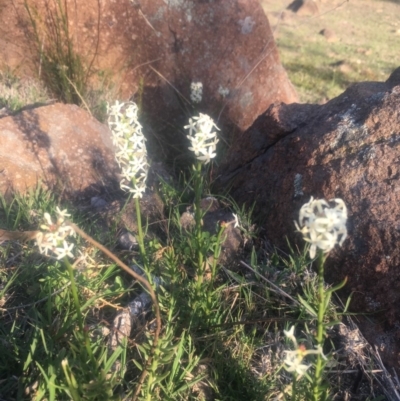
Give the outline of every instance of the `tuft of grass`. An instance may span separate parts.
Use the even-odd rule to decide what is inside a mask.
[[[283,399],[291,380],[290,375],[281,368],[287,347],[282,331],[295,323],[308,349],[313,347],[317,318],[309,311],[318,305],[317,276],[310,268],[306,250],[300,253],[292,249],[288,255],[261,247],[242,253],[251,268],[233,271],[217,263],[216,269],[205,269],[202,283],[198,283],[198,231],[182,229],[178,213],[173,213],[174,206],[169,217],[166,235],[163,240],[145,236],[145,244],[148,254],[148,277],[152,276],[162,317],[162,330],[150,365],[138,396],[142,400],[264,400]],[[135,319],[131,337],[125,338],[117,348],[110,351],[107,340],[115,315],[144,291],[127,275],[81,238],[74,239],[77,257],[71,267],[77,291],[77,300],[73,294],[70,272],[62,262],[40,255],[33,243],[4,242],[0,247],[0,343],[4,345],[0,358],[0,399],[94,400],[123,400],[134,396],[140,375],[152,351],[153,327],[151,309]],[[54,195],[39,188],[23,196],[16,196],[10,203],[1,197],[0,208],[1,229],[30,230],[38,228],[44,213],[53,213],[59,202]],[[182,190],[164,182],[158,187],[167,208],[182,201]],[[95,238],[101,238],[92,218],[71,207],[72,219]],[[205,261],[210,259],[222,239],[216,235],[206,235],[200,244]],[[342,319],[337,307],[331,300],[326,316],[329,321]],[[140,264],[140,256],[134,252],[127,253],[114,248],[114,252],[127,261],[134,259]],[[297,388],[298,400],[303,399],[310,389],[301,380]],[[331,373],[329,390],[332,395],[338,391],[336,375]],[[110,238],[117,238],[119,227],[110,226]],[[325,353],[334,350],[336,338],[329,332],[332,341]],[[245,213],[238,218],[249,227],[249,214]],[[186,187],[187,197],[194,199],[194,189]],[[234,209],[238,214],[242,210],[235,205]],[[294,302],[301,296],[304,302]]]
[[[106,121],[107,113],[107,102],[113,99],[115,95],[111,75],[104,70],[96,71],[94,67],[99,42],[100,28],[100,2],[98,5],[97,40],[93,57],[88,60],[77,51],[73,33],[71,27],[69,3],[65,0],[45,0],[42,14],[31,0],[24,0],[24,5],[29,17],[30,24],[32,28],[39,77],[43,82],[47,90],[59,101],[76,104],[84,108],[102,122]]]
[[[76,394],[83,393],[88,395],[90,399],[114,399],[112,389],[118,385],[121,379],[119,374],[111,370],[113,361],[125,352],[122,346],[110,355],[101,337],[94,335],[94,329],[89,330],[93,337],[90,346],[96,362],[89,362],[79,326],[71,289],[71,280],[68,272],[59,261],[41,257],[34,247],[16,243],[0,248],[1,258],[1,281],[3,289],[1,293],[2,308],[0,341],[8,349],[1,355],[0,382],[6,385],[0,386],[1,397],[8,399],[80,399]],[[7,228],[36,228],[43,212],[52,212],[56,205],[54,197],[50,193],[38,189],[23,197],[16,197],[9,203],[1,199],[1,221],[5,223]],[[105,267],[101,275],[94,276],[88,265],[82,274],[78,273],[75,279],[79,289],[81,306],[80,311],[89,325],[99,297],[105,299],[119,287],[116,265]]]
[[[39,70],[39,75],[43,80],[48,88],[53,93],[61,100],[67,103],[74,103],[80,105],[87,92],[87,81],[90,73],[90,69],[85,67],[85,64],[81,57],[76,51],[74,47],[74,42],[70,30],[68,3],[61,0],[45,1],[44,15],[41,15],[38,10],[29,0],[25,0],[24,4],[30,19],[36,45],[36,51],[38,56]]]
[[[40,103],[47,103],[50,99],[47,91],[41,82],[30,78],[20,78],[12,71],[6,68],[4,71],[0,71],[0,108],[4,107],[13,112],[17,111],[28,105]]]

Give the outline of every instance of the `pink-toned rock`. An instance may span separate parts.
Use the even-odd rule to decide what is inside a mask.
[[[386,82],[367,82],[354,85],[338,97],[323,105],[273,105],[257,119],[250,129],[236,139],[221,170],[220,185],[232,187],[231,193],[237,201],[251,205],[253,201],[257,202],[256,210],[266,219],[265,228],[268,237],[274,245],[285,248],[287,236],[302,247],[304,243],[300,235],[296,233],[293,220],[298,219],[299,208],[313,196],[317,198],[343,198],[349,209],[348,238],[341,248],[336,247],[328,259],[327,279],[334,284],[348,276],[347,292],[354,291],[352,306],[358,311],[369,312],[380,312],[390,324],[400,324],[400,214],[400,73],[398,68]]]
[[[68,0],[71,36],[74,41],[76,51],[83,55],[87,66],[94,59],[94,69],[112,72],[113,80],[120,83],[120,92],[123,98],[133,98],[141,104],[150,144],[170,148],[186,139],[183,128],[189,117],[198,111],[209,114],[216,120],[226,138],[232,138],[235,132],[241,132],[249,127],[258,115],[274,102],[290,103],[297,100],[297,95],[281,64],[269,23],[258,0],[202,1],[184,0],[127,0],[104,2],[93,0],[78,2]],[[34,48],[34,43],[28,43],[21,29],[30,30],[23,0],[7,1],[0,12],[7,36],[0,38],[0,56],[14,50],[7,45],[15,42],[23,52],[25,66],[36,55],[28,50]],[[197,105],[190,100],[190,86],[192,82],[203,82],[203,100]],[[29,0],[31,8],[37,7],[37,15],[47,16],[45,4],[51,4],[42,0]],[[14,52],[8,59],[16,59],[14,64],[19,65],[18,54]]]
[[[264,109],[278,98],[287,104],[298,99],[281,65],[271,29],[258,0],[225,2],[217,2],[171,1],[167,6],[164,1],[140,0],[141,11],[150,18],[153,29],[157,32],[159,47],[158,56],[163,59],[154,66],[186,99],[190,101],[190,83],[199,81],[203,83],[203,99],[197,108],[218,118],[218,113],[224,108],[224,118],[231,120],[242,130],[247,128]],[[150,100],[154,105],[161,97],[169,107],[165,114],[172,110],[176,113],[182,114],[182,107],[177,100],[192,108],[165,80],[161,79]],[[225,98],[220,92],[224,89],[229,91]]]
[[[106,126],[100,123],[86,112],[77,106],[73,105],[54,104],[24,111],[14,116],[5,117],[0,119],[0,193],[5,194],[13,191],[24,192],[28,189],[36,186],[39,181],[49,188],[54,188],[66,195],[75,197],[92,194],[95,188],[112,185],[117,179],[118,166],[116,165],[110,131]]]

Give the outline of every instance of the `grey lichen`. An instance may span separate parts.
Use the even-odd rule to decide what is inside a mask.
[[[336,139],[332,141],[330,145],[331,149],[336,149],[342,147],[355,147],[359,148],[360,146],[364,145],[364,141],[368,138],[369,132],[366,126],[357,122],[356,113],[359,109],[356,104],[352,104],[350,108],[345,112],[339,115],[340,121],[338,125]]]
[[[303,178],[301,174],[297,173],[294,178],[294,198],[297,199],[304,195],[303,191],[302,190],[302,178]]]
[[[251,33],[255,24],[255,22],[252,18],[251,16],[247,16],[244,20],[239,20],[239,24],[241,27],[241,33],[243,34],[247,34]]]

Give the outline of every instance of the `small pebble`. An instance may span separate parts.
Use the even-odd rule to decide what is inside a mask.
[[[138,248],[138,244],[137,240],[135,236],[129,232],[126,232],[121,235],[120,236],[118,240],[119,245],[124,249],[129,250],[135,249],[136,251]]]
[[[97,209],[101,209],[107,206],[107,202],[103,199],[99,197],[92,197],[91,200],[91,206]]]

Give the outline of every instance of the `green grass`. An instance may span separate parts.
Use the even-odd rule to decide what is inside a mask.
[[[325,3],[318,4],[320,15],[312,17],[300,17],[284,9],[290,3],[284,0],[275,2],[264,0],[262,4],[267,14],[271,24],[279,51],[282,63],[297,91],[301,102],[318,103],[325,102],[341,94],[351,84],[364,81],[379,81],[386,80],[391,72],[398,67],[396,50],[400,45],[400,36],[395,32],[400,28],[396,16],[400,10],[397,2],[360,1]],[[335,33],[336,40],[329,42],[319,32],[326,27]],[[286,18],[283,22],[277,18],[283,10],[286,14]]]
[[[251,270],[218,265],[215,275],[207,273],[199,291],[198,277],[194,274],[198,257],[195,233],[181,230],[178,214],[173,213],[182,200],[182,192],[189,198],[195,196],[189,186],[175,191],[171,184],[159,183],[159,191],[166,204],[168,224],[162,240],[150,235],[145,240],[150,269],[147,273],[161,278],[162,282],[157,291],[162,321],[162,330],[155,352],[152,348],[154,329],[151,310],[135,323],[131,337],[124,340],[122,345],[110,351],[108,331],[119,310],[144,290],[97,249],[78,236],[74,240],[76,257],[79,249],[87,257],[74,266],[72,282],[65,264],[40,254],[33,243],[4,242],[0,247],[0,342],[4,351],[0,355],[0,399],[15,400],[124,400],[132,397],[138,385],[140,375],[150,355],[154,357],[140,391],[139,400],[274,400],[290,383],[290,375],[282,368],[284,352],[291,345],[285,343],[282,331],[295,324],[304,337],[308,348],[312,346],[316,320],[300,302],[293,304],[289,297],[297,300],[300,295],[311,307],[317,304],[317,277],[309,268],[308,254],[291,251],[290,255],[284,255],[257,247],[250,252],[242,250],[241,257],[249,263],[257,274]],[[10,203],[2,199],[0,205],[1,228],[16,230],[38,229],[45,211],[53,215],[59,202],[54,195],[38,188],[25,196],[17,196]],[[63,203],[62,208],[68,206],[74,221],[95,238],[101,237],[92,216],[86,215]],[[119,251],[113,243],[113,252],[128,264],[140,257],[134,252]],[[219,239],[204,233],[208,245],[204,249],[204,258],[210,257]],[[244,225],[249,225],[251,220],[244,210],[231,203],[232,211],[238,213]],[[338,307],[330,303],[327,322],[341,318]],[[117,239],[119,227],[111,227],[107,237]],[[72,291],[73,281],[78,291],[78,310]],[[254,239],[245,227],[249,242]],[[305,391],[309,391],[307,384],[300,382]],[[270,282],[282,290],[278,293]],[[331,390],[336,389],[334,377]]]
[[[361,54],[355,60],[353,55],[356,51],[355,46],[340,44],[342,43],[330,44],[330,51],[336,54],[332,57],[327,57],[326,52],[325,41],[322,37],[316,41],[318,43],[307,43],[294,51],[293,46],[294,38],[292,33],[288,34],[284,39],[279,38],[277,42],[280,49],[281,59],[290,79],[298,91],[301,100],[305,102],[316,103],[328,100],[338,96],[345,91],[348,86],[354,83],[364,81],[380,81],[387,78],[397,65],[391,58],[386,61],[371,61]]]
[[[132,400],[137,389],[140,400],[259,400],[292,399],[287,395],[292,385],[292,376],[282,367],[286,352],[291,346],[282,332],[295,324],[298,338],[309,349],[315,346],[316,317],[312,311],[318,308],[318,281],[307,252],[291,249],[288,254],[269,248],[254,224],[252,213],[220,193],[219,198],[226,209],[238,215],[243,243],[236,259],[245,261],[249,265],[214,263],[211,257],[218,255],[223,237],[202,231],[187,231],[181,226],[180,217],[195,200],[194,178],[190,176],[178,182],[159,180],[154,189],[164,203],[164,221],[157,227],[145,226],[146,277],[153,283],[161,313],[162,326],[157,345],[153,348],[155,309],[151,307],[134,320],[131,335],[111,350],[110,341],[118,330],[112,330],[115,317],[145,289],[95,246],[78,236],[74,240],[73,276],[65,263],[42,255],[33,242],[23,243],[8,240],[0,245],[0,400]],[[368,79],[382,79],[395,65],[392,47],[378,44],[389,38],[380,31],[375,40],[368,30],[361,31],[369,41],[373,54],[384,51],[385,57],[372,57],[363,52],[366,44],[337,42],[327,45],[325,39],[315,35],[315,27],[303,23],[295,34],[289,27],[281,26],[277,40],[283,62],[303,101],[319,102],[337,96],[352,82]],[[0,230],[37,230],[42,223],[44,213],[54,214],[57,206],[68,209],[72,215],[71,220],[99,242],[105,241],[108,248],[128,265],[143,264],[139,252],[119,250],[117,242],[123,218],[105,224],[95,223],[100,217],[77,209],[38,187],[24,196],[17,195],[11,200],[0,199]],[[59,25],[55,27],[66,42],[53,42],[55,49],[67,50],[66,69],[56,69],[49,54],[42,56],[47,74],[66,72],[68,78],[48,75],[45,81],[50,92],[57,92],[62,100],[81,103],[83,93],[88,107],[100,119],[104,120],[106,96],[102,88],[108,88],[110,79],[106,73],[98,73],[100,85],[97,89],[70,85],[78,77],[84,85],[88,66],[74,53],[65,25],[63,3],[55,3],[59,8]],[[336,322],[342,319],[344,310],[331,300],[325,317],[328,330],[324,352],[331,357],[325,377],[332,400],[339,400],[352,385],[337,384],[350,363],[342,352]],[[16,111],[27,103],[46,99],[46,91],[21,96],[21,81],[9,72],[0,76],[0,104]],[[379,394],[372,374],[362,395],[364,400],[379,400]],[[311,385],[303,379],[297,384],[298,400],[306,400]],[[202,197],[209,194],[209,173],[204,171]],[[331,64],[346,59],[347,71]],[[51,85],[52,80],[62,84],[58,89]],[[199,266],[199,260],[209,261],[208,265]],[[312,34],[313,42],[301,39]],[[162,280],[157,288],[154,276]],[[146,366],[147,376],[140,380]],[[312,364],[314,359],[308,356],[307,363]]]
[[[29,105],[49,102],[49,95],[43,84],[36,80],[27,78],[23,79],[19,78],[13,71],[7,70],[0,72],[0,108],[6,107],[9,111],[14,112],[19,110],[23,107]]]
[[[111,399],[112,391],[119,379],[115,373],[106,379],[106,374],[110,372],[109,356],[101,338],[92,338],[91,347],[96,359],[95,367],[89,363],[82,342],[82,333],[77,330],[77,312],[74,308],[71,291],[71,282],[67,271],[61,262],[42,257],[34,247],[10,243],[1,248],[1,281],[4,286],[1,295],[1,302],[7,304],[7,309],[2,309],[1,328],[1,342],[6,347],[0,358],[1,396],[10,399],[32,399],[33,395],[38,399],[61,399],[57,394],[70,392],[67,377],[63,370],[71,367],[70,378],[74,377],[82,386],[86,394],[90,395],[91,399]],[[16,197],[12,203],[8,204],[3,200],[0,212],[2,222],[8,228],[25,228],[37,226],[37,216],[46,211],[52,212],[55,206],[54,199],[51,194],[39,190],[23,198]],[[82,304],[81,311],[89,325],[91,313],[99,297],[109,298],[115,291],[120,292],[118,272],[115,265],[108,265],[99,275],[92,274],[90,269],[81,274],[77,273],[76,281],[80,291]],[[91,297],[83,296],[89,290]],[[115,352],[120,354],[122,349]]]

